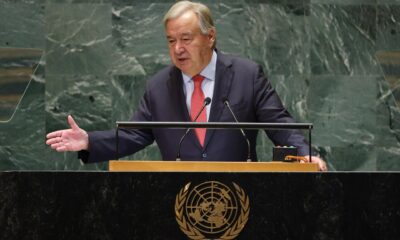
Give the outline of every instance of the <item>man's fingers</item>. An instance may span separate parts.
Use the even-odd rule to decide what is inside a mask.
[[[59,137],[63,137],[62,136],[65,130],[66,132],[67,130],[68,129],[64,130],[60,130],[49,133],[46,136],[47,139],[51,139]],[[78,130],[79,128],[79,127],[74,120],[70,114],[67,119],[69,126],[74,130]],[[50,144],[52,143],[47,143],[47,142],[45,143]]]
[[[326,163],[323,163],[321,167],[320,166],[321,170],[322,171],[327,171],[327,168]]]
[[[68,142],[63,140],[62,138],[54,138],[56,139],[52,139],[51,147],[52,146],[56,146],[56,147],[68,144]]]
[[[62,138],[60,137],[53,137],[55,138],[51,138],[46,141],[46,144],[49,145],[50,145],[61,142],[62,140]]]
[[[319,171],[325,171],[329,170],[327,168],[326,162],[320,158],[315,156],[312,156],[311,158],[311,162],[313,163],[317,163],[318,165]],[[304,157],[308,159],[309,159],[309,155],[308,155],[306,156]]]
[[[64,145],[62,144],[64,143],[53,143],[55,144],[51,144],[51,148],[54,149],[56,149]]]
[[[321,159],[318,163],[319,167],[319,170],[322,171],[327,171],[327,167],[325,162],[322,160]]]
[[[63,152],[67,151],[67,148],[64,146],[59,146],[61,147],[57,147],[55,150],[58,152]]]
[[[46,135],[47,138],[46,143],[48,145],[53,149],[57,151],[57,152],[76,151],[87,148],[88,143],[84,144],[83,148],[81,142],[83,140],[89,141],[87,139],[87,133],[77,125],[73,118],[69,115],[67,119],[70,129],[66,129],[53,132]]]
[[[57,137],[61,137],[64,130],[58,130],[60,131],[55,131],[47,134],[46,136],[48,139]]]
[[[71,115],[68,115],[67,120],[68,118],[68,124],[70,125],[71,129],[76,130],[80,129],[79,128],[79,127],[74,120]]]

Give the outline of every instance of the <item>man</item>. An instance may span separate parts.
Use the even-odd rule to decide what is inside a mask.
[[[266,78],[260,66],[250,60],[224,55],[215,48],[216,42],[216,32],[210,11],[204,4],[182,1],[174,4],[164,17],[164,22],[170,57],[173,64],[163,69],[148,81],[147,87],[138,109],[130,120],[135,121],[193,121],[200,111],[205,98],[208,97],[213,100],[199,116],[197,121],[223,122],[231,122],[235,120],[222,101],[227,98],[239,122],[283,122],[290,123],[294,121],[282,104],[278,96]],[[197,129],[188,133],[187,139],[182,143],[181,156],[182,160],[229,161],[245,161],[247,154],[247,144],[239,130],[213,130]],[[47,134],[47,144],[57,151],[79,151],[79,157],[85,162],[103,161],[115,158],[115,131],[87,132],[79,128],[71,116],[68,116],[68,122],[71,128]],[[119,152],[123,155],[128,155],[136,152],[155,141],[157,142],[164,160],[175,160],[179,141],[186,130],[166,129],[143,129],[139,130],[121,130],[119,137]],[[265,131],[271,140],[277,145],[289,145],[296,146],[302,156],[308,155],[308,145],[303,136],[297,131],[291,130]],[[245,131],[251,144],[251,160],[257,160],[255,148],[256,144],[257,131]],[[312,161],[318,163],[320,170],[326,171],[326,164],[322,159],[313,156]]]

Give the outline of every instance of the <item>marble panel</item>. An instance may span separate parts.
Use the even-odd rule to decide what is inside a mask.
[[[307,106],[310,121],[314,123],[314,143],[321,146],[327,146],[344,147],[350,144],[373,146],[375,143],[376,105],[377,87],[377,76],[356,76],[320,75],[314,76],[310,79],[310,88],[307,97]]]
[[[379,92],[377,106],[377,130],[376,128],[377,137],[376,146],[383,146],[385,147],[400,143],[400,109],[398,101],[393,94],[392,88],[386,80],[382,77],[378,82],[379,86]]]
[[[20,102],[21,98],[25,92],[28,85],[31,80],[34,73],[38,66],[40,60],[43,54],[43,51],[39,49],[13,48],[9,47],[5,48],[0,47],[0,121],[7,121],[11,118]]]
[[[38,48],[44,50],[45,46],[45,29],[44,6],[40,4],[35,4],[35,2],[23,3],[8,2],[0,1],[0,47],[32,48]]]
[[[400,5],[381,4],[377,6],[377,35],[376,46],[378,50],[395,50],[399,51],[400,49]]]
[[[103,75],[108,72],[112,54],[111,13],[111,5],[107,4],[48,4],[46,7],[46,57],[47,64],[46,69],[46,74],[67,74],[71,75],[82,74],[88,74]]]
[[[399,89],[400,79],[400,47],[399,40],[400,26],[399,22],[400,5],[390,5],[383,1],[377,8],[377,24],[378,28],[377,45],[377,50],[376,57],[380,64],[384,76],[380,82],[378,110],[382,112],[379,119],[381,125],[381,129],[385,131],[386,134],[382,134],[380,143],[383,146],[381,159],[379,169],[389,169],[391,165],[396,169],[398,169],[397,161],[393,161],[398,155],[397,151],[395,150],[400,140],[400,93]]]
[[[14,3],[18,4],[22,3],[27,4],[32,4],[36,3],[41,4],[45,2],[45,0],[2,0],[2,2],[7,3],[11,3],[15,4]]]
[[[113,44],[116,50],[114,54],[116,59],[113,65],[113,73],[117,74],[142,75],[152,76],[159,70],[170,63],[167,45],[162,21],[163,15],[170,7],[170,3],[158,3],[150,4],[142,2],[135,2],[129,5],[119,4],[114,4],[112,11],[112,26]]]
[[[44,143],[45,127],[45,117],[44,113],[45,101],[44,95],[45,87],[43,61],[37,68],[27,87],[24,95],[19,103],[17,108],[12,118],[5,122],[0,122],[0,170],[38,170],[47,169],[50,160],[44,157],[44,153],[45,147]]]
[[[378,0],[311,0],[311,3],[314,4],[330,4],[351,5],[355,5],[372,4],[376,4]]]
[[[377,3],[380,4],[389,4],[396,5],[400,5],[400,0],[377,0]]]
[[[311,40],[311,68],[313,74],[330,74],[353,75],[359,75],[380,74],[379,69],[375,59],[376,25],[376,10],[375,6],[371,5],[345,6],[341,5],[327,5],[311,4],[311,15],[309,20]]]
[[[131,117],[139,105],[139,103],[144,94],[145,90],[147,77],[143,76],[123,75],[114,75],[111,81],[112,89],[111,87],[112,105],[112,122],[119,121],[128,121]]]
[[[304,74],[309,73],[309,49],[308,38],[305,27],[306,22],[305,17],[308,11],[308,6],[301,4],[252,4],[222,4],[214,6],[217,9],[212,9],[216,16],[216,24],[218,36],[218,43],[217,47],[226,52],[247,57],[263,65],[267,74]]]
[[[103,4],[110,3],[115,0],[41,0],[44,1],[48,4],[56,3],[71,4]]]
[[[72,115],[81,127],[89,131],[105,129],[111,127],[110,118],[112,110],[111,101],[111,94],[109,89],[111,84],[109,79],[89,75],[76,77],[57,75],[46,75],[46,125],[47,131],[53,131],[60,128],[67,127],[66,118],[68,114]]]
[[[399,144],[400,140],[398,137],[395,142],[393,144],[383,147],[379,148],[377,152],[377,166],[376,170],[381,171],[400,171],[400,142]]]
[[[350,144],[345,147],[337,147],[319,148],[319,152],[322,158],[328,161],[328,167],[330,171],[373,171],[377,169],[378,162],[377,157],[377,153],[378,151],[376,147],[358,145],[356,144]]]

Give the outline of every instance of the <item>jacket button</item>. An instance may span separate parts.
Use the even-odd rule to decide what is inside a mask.
[[[202,153],[202,158],[207,158],[207,154],[206,153]]]

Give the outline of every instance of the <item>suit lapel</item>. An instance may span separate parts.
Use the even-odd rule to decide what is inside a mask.
[[[186,99],[183,90],[183,84],[182,75],[180,71],[180,70],[175,67],[173,67],[170,73],[170,77],[168,87],[169,87],[170,97],[172,101],[171,102],[171,109],[177,109],[178,111],[177,121],[190,121],[190,119],[188,111],[186,104]]]
[[[219,122],[224,106],[222,99],[229,96],[230,89],[234,75],[234,73],[231,68],[232,64],[230,60],[226,58],[222,53],[218,53],[216,69],[215,83],[214,88],[213,98],[209,118],[209,122]],[[210,141],[215,131],[214,129],[210,129],[206,131],[205,148]]]

